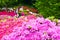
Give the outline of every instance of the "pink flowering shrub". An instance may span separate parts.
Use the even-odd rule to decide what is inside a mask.
[[[0,15],[6,15],[13,16],[18,15],[13,11],[10,12],[6,11],[0,11]]]
[[[4,19],[0,19],[0,40],[60,40],[60,26],[57,26],[55,22],[51,22],[51,20],[43,18],[44,17],[37,17],[33,15],[28,15],[30,16],[22,16],[18,18],[14,17],[9,17]]]

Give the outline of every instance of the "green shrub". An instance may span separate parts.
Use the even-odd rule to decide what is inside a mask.
[[[60,0],[36,0],[35,4],[33,5],[38,9],[39,13],[40,13],[45,17],[51,16],[55,16],[56,18],[60,18]]]
[[[18,1],[19,0],[0,0],[0,7],[13,7],[11,6],[17,5]]]
[[[10,7],[17,6],[20,5],[18,6],[23,5],[32,6],[35,1],[36,0],[0,0],[0,7]]]

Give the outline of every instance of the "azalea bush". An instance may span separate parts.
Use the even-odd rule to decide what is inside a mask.
[[[54,16],[57,18],[60,18],[60,9],[59,11],[60,7],[60,0],[36,0],[35,4],[34,4],[37,9],[38,9],[39,13],[41,13],[41,14],[45,16],[43,17]]]
[[[0,16],[3,15],[14,16],[18,15],[13,11],[9,12],[5,10],[6,11],[0,11]]]
[[[22,16],[18,18],[14,17],[6,16],[0,16],[1,17],[0,20],[0,40],[60,40],[60,26],[56,25],[56,23],[48,19],[46,19],[42,17],[37,17],[34,15],[30,15],[26,16]]]

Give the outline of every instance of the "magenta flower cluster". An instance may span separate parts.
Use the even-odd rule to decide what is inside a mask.
[[[60,40],[60,26],[57,26],[55,22],[53,22],[50,20],[49,19],[46,19],[42,17],[37,17],[33,15],[29,15],[29,16],[22,16],[18,18],[12,18],[13,17],[6,19],[7,20],[6,23],[4,22],[6,24],[8,23],[9,27],[7,27],[7,31],[11,30],[11,32],[8,33],[8,32],[7,32],[2,36],[0,40]],[[8,19],[10,20],[8,21]],[[12,19],[14,19],[12,20]],[[6,25],[5,26],[6,27]],[[3,26],[4,26],[4,25]]]

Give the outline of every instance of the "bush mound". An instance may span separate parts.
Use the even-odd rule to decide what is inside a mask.
[[[6,16],[8,17],[3,16],[5,17],[1,16],[0,21],[0,40],[60,40],[60,26],[57,26],[56,23],[51,21],[51,20],[43,18],[44,17],[37,17],[34,15],[30,15],[26,16],[22,16],[18,18],[14,17]]]

